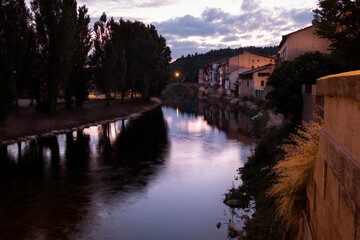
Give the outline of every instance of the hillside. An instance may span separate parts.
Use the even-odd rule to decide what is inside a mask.
[[[183,56],[172,63],[171,63],[169,67],[170,79],[174,79],[174,72],[180,72],[180,79],[184,79],[184,81],[189,82],[197,82],[198,78],[198,73],[199,69],[209,63],[241,54],[245,51],[247,51],[259,54],[266,56],[276,53],[279,49],[275,46],[271,47],[248,47],[232,49],[231,48],[215,50],[212,50],[204,54],[197,54],[189,55],[185,57]]]

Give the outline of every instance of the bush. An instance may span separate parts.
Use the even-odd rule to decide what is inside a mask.
[[[288,226],[297,224],[302,211],[305,206],[306,193],[305,189],[310,176],[312,175],[319,148],[319,133],[322,127],[322,120],[319,121],[303,122],[303,126],[298,128],[296,134],[290,134],[290,140],[291,142],[284,144],[280,147],[285,153],[285,158],[276,164],[273,168],[274,173],[277,175],[276,181],[267,192],[267,195],[276,198],[275,203],[277,210],[278,216],[282,217]]]

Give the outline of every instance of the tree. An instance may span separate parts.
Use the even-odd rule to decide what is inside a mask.
[[[301,84],[315,84],[317,78],[327,75],[340,72],[339,67],[330,56],[317,52],[312,53],[306,53],[298,57],[294,61],[284,62],[280,69],[275,69],[268,79],[267,85],[272,87],[275,89],[268,93],[266,97],[270,106],[275,108],[278,112],[287,116],[291,114],[294,118],[295,122],[299,122],[301,118],[302,101],[301,88]]]
[[[331,49],[334,56],[339,63],[347,70],[351,70],[360,69],[360,0],[319,0],[319,9],[314,10],[315,16],[314,16],[317,23],[316,28],[317,28],[316,32],[320,37],[325,38],[331,41]]]
[[[100,21],[95,22],[94,27],[95,36],[94,47],[95,47],[94,52],[92,55],[92,63],[95,69],[94,70],[95,78],[98,86],[105,94],[105,100],[106,105],[110,105],[109,104],[111,89],[114,87],[116,78],[115,72],[116,72],[118,52],[118,48],[112,44],[112,31],[111,27],[113,24],[114,20],[107,21],[107,17],[105,13],[103,13],[99,20]]]
[[[75,43],[74,39],[76,31],[76,0],[33,0],[31,3],[32,9],[35,15],[37,39],[40,48],[41,56],[43,60],[45,70],[44,75],[46,90],[45,102],[47,111],[52,112],[56,111],[56,104],[59,92],[61,89],[65,89],[68,85],[71,72],[72,72]]]
[[[16,84],[23,71],[28,31],[28,22],[30,18],[29,12],[25,5],[24,0],[7,0],[1,1],[0,10],[0,120],[4,120],[5,118],[13,109],[16,98]]]
[[[167,73],[166,69],[170,60],[170,49],[166,45],[166,41],[163,37],[158,35],[156,28],[152,25],[147,25],[138,21],[133,22],[129,21],[125,21],[121,19],[118,23],[112,19],[106,21],[106,14],[104,13],[100,20],[94,24],[95,38],[94,44],[95,50],[92,56],[92,63],[95,69],[95,77],[100,88],[105,93],[107,100],[111,89],[121,91],[123,100],[127,90],[131,90],[132,98],[134,92],[139,93],[145,98],[151,95],[158,95],[166,84],[167,80]]]
[[[87,98],[88,94],[87,87],[88,89],[88,82],[90,77],[89,71],[85,68],[88,63],[88,54],[92,44],[91,41],[91,33],[89,28],[90,18],[88,14],[88,10],[85,5],[78,8],[78,12],[76,24],[76,30],[74,60],[73,71],[72,71],[70,84],[68,86],[68,90],[71,95],[75,95],[76,103],[77,106],[82,106],[85,99]],[[69,103],[71,104],[71,100]]]

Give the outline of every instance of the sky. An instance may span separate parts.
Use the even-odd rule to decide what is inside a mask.
[[[167,44],[171,47],[173,59],[190,54],[207,52],[212,49],[227,48],[234,48],[250,46],[273,46],[279,44],[283,35],[310,25],[313,18],[312,10],[317,8],[318,0],[105,0],[78,0],[78,5],[87,4],[92,23],[99,19],[102,13],[106,12],[107,16],[117,19],[121,17],[126,20],[138,20],[155,26],[160,34],[167,39]]]

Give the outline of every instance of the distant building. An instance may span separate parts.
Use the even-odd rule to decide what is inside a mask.
[[[330,52],[329,47],[331,42],[326,39],[321,38],[315,34],[315,30],[316,30],[314,25],[301,29],[283,36],[282,35],[282,40],[279,46],[280,49],[279,54],[280,52],[279,60],[280,64],[284,61],[292,61],[297,57],[307,52],[313,52],[318,51],[322,53],[329,54]]]
[[[276,59],[272,57],[268,57],[261,55],[248,52],[245,51],[244,53],[230,58],[220,60],[212,63],[199,70],[199,81],[197,82],[204,84],[204,87],[200,90],[210,93],[220,95],[224,94],[229,95],[235,95],[237,83],[237,77],[239,73],[243,72],[260,67],[266,65],[275,63]],[[237,74],[232,74],[237,71]]]
[[[269,64],[264,66],[263,66],[243,72],[238,75],[238,87],[239,95],[240,97],[247,96],[253,96],[263,100],[266,94],[264,92],[267,85],[267,80],[268,78],[275,68],[275,64]]]

